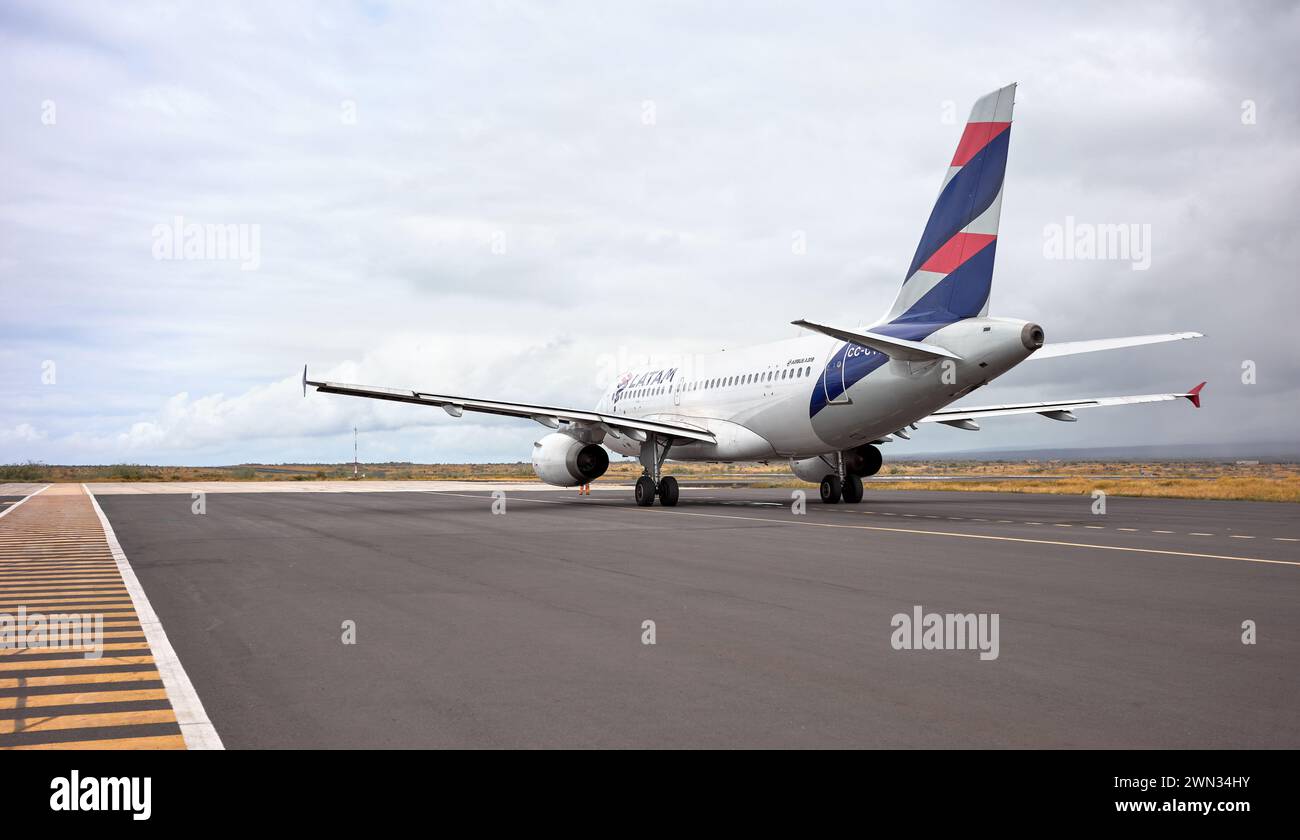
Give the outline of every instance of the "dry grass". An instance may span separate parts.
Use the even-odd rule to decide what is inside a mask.
[[[872,481],[872,492],[920,490],[969,491],[1065,494],[1089,494],[1096,490],[1120,496],[1300,502],[1300,465],[1283,463],[1241,464],[1217,461],[1158,462],[946,461],[887,462],[880,477],[909,478],[913,481]],[[0,466],[0,482],[189,481],[295,481],[352,478],[352,464],[251,464],[216,467],[173,467],[120,464],[105,466],[69,466],[30,464]],[[427,464],[393,463],[360,465],[362,480],[441,480],[536,481],[529,462],[490,464]],[[683,479],[728,481],[737,480],[754,487],[810,487],[790,474],[784,463],[672,463],[671,473]],[[639,463],[618,459],[601,481],[630,483],[642,472]],[[926,481],[925,477],[955,477],[962,481]]]
[[[1056,480],[948,481],[877,482],[871,485],[872,492],[882,489],[902,491],[927,490],[968,491],[1091,495],[1097,489],[1110,495],[1138,497],[1285,502],[1300,502],[1300,476],[1286,478],[1220,477],[1205,479],[1181,479],[1175,478],[1153,479],[1090,480],[1074,478]]]

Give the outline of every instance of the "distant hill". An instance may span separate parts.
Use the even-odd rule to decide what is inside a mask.
[[[902,452],[887,445],[881,448],[888,461],[997,461],[1001,460],[1134,461],[1256,460],[1291,463],[1300,462],[1300,441],[1276,442],[1097,447],[1084,448],[963,450],[959,452]]]

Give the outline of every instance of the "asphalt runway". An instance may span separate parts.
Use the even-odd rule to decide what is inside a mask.
[[[1300,747],[1300,523],[1295,505],[1109,498],[1105,515],[1093,515],[1088,497],[958,492],[884,491],[870,486],[862,505],[822,506],[811,489],[805,515],[792,514],[790,490],[684,490],[678,508],[636,508],[626,490],[505,493],[505,515],[493,515],[491,492],[209,493],[204,516],[192,514],[189,495],[100,495],[98,499],[226,747],[889,747],[893,746]],[[895,650],[892,619],[918,605],[928,612],[998,614],[998,657],[984,662],[976,650]],[[342,644],[344,621],[355,621],[356,645]],[[1242,644],[1244,621],[1255,622],[1256,644]],[[655,645],[642,644],[646,620],[655,622]]]

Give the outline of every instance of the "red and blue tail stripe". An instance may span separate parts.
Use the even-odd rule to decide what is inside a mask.
[[[932,210],[900,293],[884,322],[871,326],[873,332],[921,342],[934,332],[961,319],[986,314],[990,296],[1004,176],[1008,152],[1015,86],[1011,85],[984,96],[976,102],[953,157],[938,198]],[[880,352],[846,343],[833,354],[811,396],[810,417],[837,400],[854,384],[888,361]]]
[[[932,210],[899,295],[888,317],[892,321],[948,323],[987,312],[1010,133],[1015,85],[1011,85],[984,96],[976,102],[953,157],[939,197]]]

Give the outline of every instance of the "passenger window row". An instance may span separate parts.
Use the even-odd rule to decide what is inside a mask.
[[[704,380],[681,383],[673,387],[679,393],[747,385],[808,377],[812,376],[812,367],[808,366],[794,369],[771,370],[764,372],[713,378]],[[633,399],[665,394],[670,388],[663,386],[634,389],[628,396]]]

